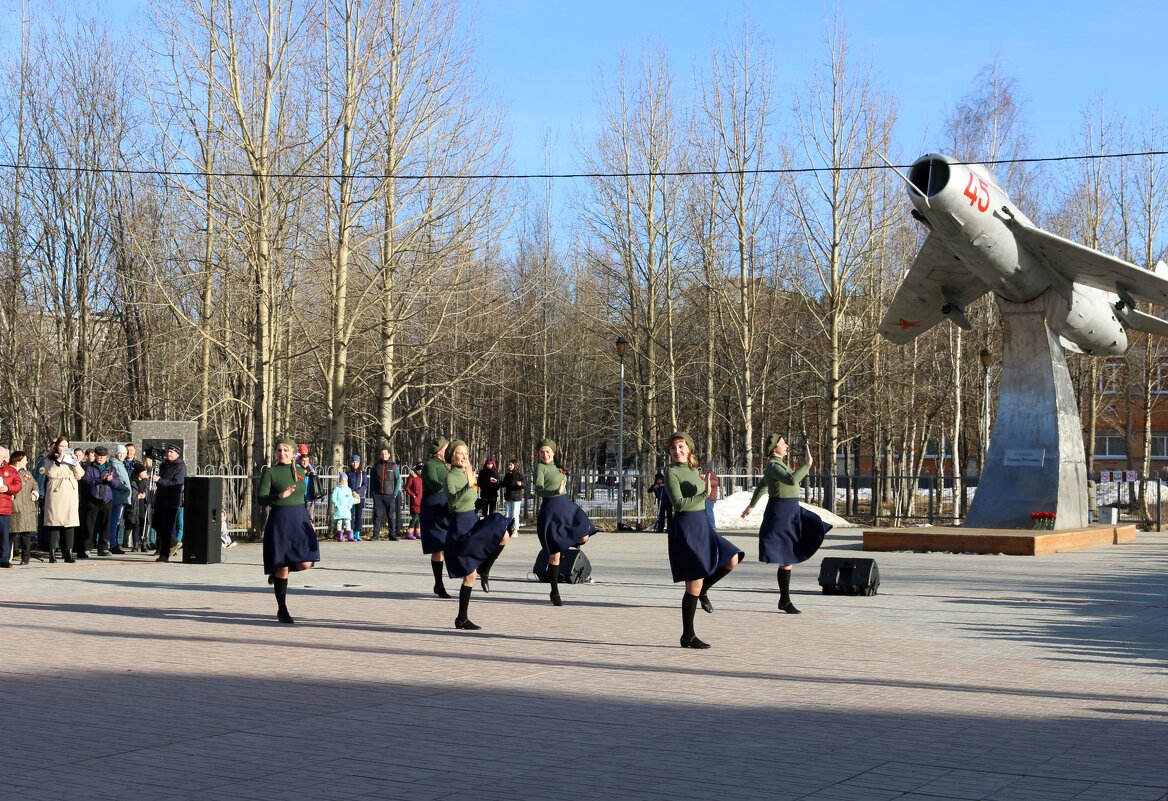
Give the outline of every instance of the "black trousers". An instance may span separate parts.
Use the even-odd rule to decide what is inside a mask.
[[[63,556],[72,552],[74,545],[75,527],[46,527],[45,531],[49,541],[49,550],[50,554],[59,546]]]
[[[383,521],[388,529],[388,536],[396,538],[399,527],[399,516],[397,496],[393,495],[373,494],[372,498],[374,508],[372,526],[374,539],[379,538]]]
[[[95,546],[104,551],[108,546],[106,539],[112,507],[112,502],[99,502],[91,499],[88,504],[82,509],[84,515],[75,547],[78,554],[84,552],[91,546]]]
[[[157,534],[157,545],[160,556],[167,556],[172,545],[177,523],[178,508],[156,507],[153,510],[152,524]]]
[[[13,547],[13,559],[19,554],[22,563],[28,563],[30,559],[32,540],[35,532],[17,532],[12,535],[14,544]]]

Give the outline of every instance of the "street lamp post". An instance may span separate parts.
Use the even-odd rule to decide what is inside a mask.
[[[625,383],[625,368],[624,359],[629,341],[620,335],[615,342],[616,351],[620,361],[619,427],[618,438],[618,468],[617,531],[622,530],[623,522],[623,503],[625,488],[624,477],[624,405]]]
[[[981,473],[984,474],[990,428],[989,421],[989,389],[988,374],[992,359],[992,353],[987,349],[983,348],[979,355],[980,362],[983,368],[983,395],[981,452],[980,467]]]

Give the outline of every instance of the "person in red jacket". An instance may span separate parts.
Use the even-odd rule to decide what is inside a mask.
[[[415,540],[420,539],[420,514],[423,488],[421,474],[422,464],[418,463],[409,469],[409,476],[404,486],[404,490],[409,499],[411,518],[409,526],[406,531],[406,539]]]
[[[10,553],[10,534],[11,516],[13,512],[13,498],[21,492],[23,482],[17,470],[9,464],[10,450],[4,447],[0,447],[0,568],[11,568]]]

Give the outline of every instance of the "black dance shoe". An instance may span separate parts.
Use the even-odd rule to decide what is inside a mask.
[[[62,557],[64,562],[69,563],[75,563],[75,558],[70,554],[67,553]]]
[[[480,574],[481,588],[484,593],[490,593],[489,579],[488,575]]]
[[[277,619],[280,623],[287,624],[294,624],[295,622],[286,609],[278,610]]]
[[[699,601],[700,605],[704,612],[708,613],[712,613],[714,609],[712,604],[708,598],[708,596],[704,594],[699,596]]]
[[[550,600],[553,605],[558,607],[563,605],[560,595],[558,592],[559,591],[550,593]]]
[[[475,624],[468,618],[456,618],[454,622],[457,629],[464,630],[479,630],[482,628]]]
[[[115,555],[125,555],[127,552],[120,547],[115,547],[110,549],[109,553]]]
[[[440,583],[435,583],[433,590],[434,594],[440,598],[448,599],[452,597],[445,589],[444,584]]]
[[[680,642],[681,647],[685,648],[700,649],[709,649],[711,646],[698,638],[696,635],[690,636],[682,635]]]
[[[802,612],[794,606],[792,602],[788,601],[786,602],[781,602],[777,605],[779,610],[788,614],[799,614]]]

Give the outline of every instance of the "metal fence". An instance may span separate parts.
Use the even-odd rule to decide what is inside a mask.
[[[955,480],[951,477],[874,474],[851,476],[809,475],[803,486],[803,501],[829,509],[828,498],[835,495],[834,513],[857,525],[882,526],[960,523],[977,491],[977,477]],[[1096,483],[1097,503],[1100,510],[1116,509],[1118,522],[1160,531],[1164,514],[1162,480],[1144,477],[1131,481],[1110,481]],[[621,493],[621,478],[615,474],[593,471],[569,474],[567,490],[597,524],[610,527],[617,522],[617,498]],[[201,467],[197,475],[222,479],[225,516],[233,534],[252,535],[250,520],[259,475],[248,475],[241,468]],[[634,531],[652,528],[659,510],[652,488],[654,475],[643,476],[629,469],[623,477],[623,523]],[[317,530],[326,531],[332,527],[329,497],[338,480],[334,472],[322,469],[317,475],[319,495],[309,506],[310,515]],[[719,474],[721,499],[756,487],[760,479],[757,474]],[[527,493],[522,506],[521,524],[533,524],[537,509],[536,498]],[[409,524],[408,498],[403,493],[399,499],[399,520],[402,527]],[[373,504],[364,503],[362,532],[372,532]]]

